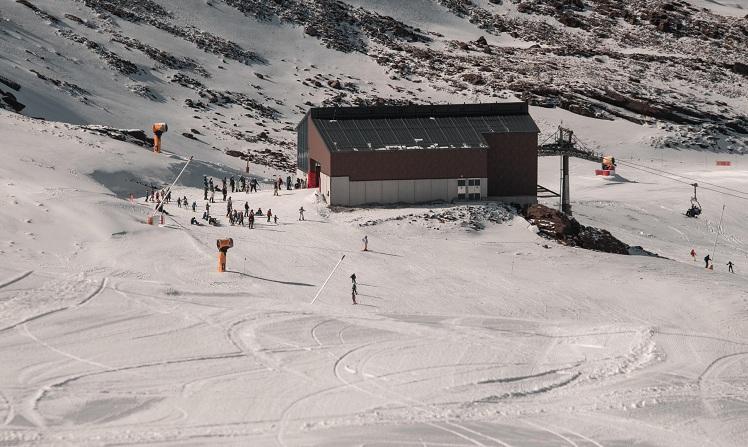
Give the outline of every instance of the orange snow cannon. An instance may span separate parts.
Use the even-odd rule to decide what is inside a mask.
[[[227,251],[231,248],[233,248],[233,241],[232,237],[227,239],[217,239],[217,247],[219,251],[219,257],[218,272],[226,272],[226,263]]]
[[[168,128],[167,123],[154,123],[152,128],[154,135],[154,153],[161,153],[161,138],[163,133],[167,132]]]

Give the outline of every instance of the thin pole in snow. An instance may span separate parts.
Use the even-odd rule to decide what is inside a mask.
[[[722,212],[721,215],[718,227],[716,233],[715,242],[713,247],[712,256],[712,265],[714,264],[714,260],[717,243],[722,224],[725,208],[725,204],[723,204]]]
[[[189,164],[193,159],[193,155],[192,157],[191,155],[173,182],[168,188],[164,190],[164,196],[169,193],[186,169]],[[164,209],[162,205],[165,200],[163,198],[162,202],[157,204],[152,215],[154,217],[158,209],[160,205],[162,210]],[[162,216],[163,215],[163,211],[162,212]]]
[[[344,254],[332,270],[330,274],[322,285],[313,299],[310,304],[314,304],[314,303],[317,299],[326,285],[342,261],[345,257],[345,255]]]

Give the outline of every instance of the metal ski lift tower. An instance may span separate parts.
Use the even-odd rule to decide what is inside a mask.
[[[572,215],[570,199],[569,170],[569,155],[562,152],[561,156],[560,179],[560,190],[561,194],[560,203],[560,211],[570,216]],[[573,131],[559,126],[557,134],[557,144],[559,148],[563,148],[574,149],[573,136]]]

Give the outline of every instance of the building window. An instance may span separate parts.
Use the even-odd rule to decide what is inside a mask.
[[[466,185],[465,181],[466,183],[465,179],[458,179],[458,187],[463,187]]]
[[[464,193],[460,193],[457,195],[457,199],[460,200],[465,200],[465,195]]]

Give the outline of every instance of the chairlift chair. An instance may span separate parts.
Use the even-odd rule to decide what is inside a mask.
[[[694,187],[694,194],[691,200],[691,204],[690,208],[686,211],[685,215],[688,217],[694,218],[701,214],[702,208],[697,198],[696,190],[698,185],[696,182],[691,185]]]

